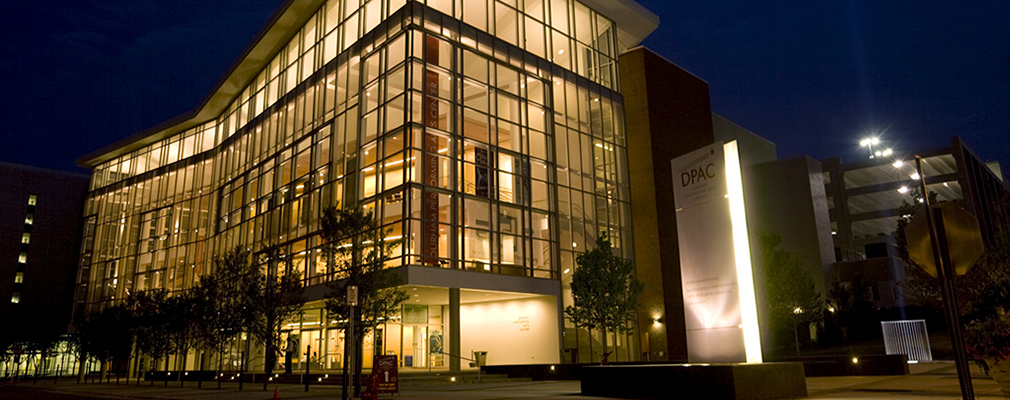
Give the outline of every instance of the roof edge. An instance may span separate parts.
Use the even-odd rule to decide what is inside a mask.
[[[82,156],[75,161],[78,166],[89,168],[158,141],[185,130],[199,125],[219,116],[240,93],[287,43],[297,31],[315,12],[323,4],[325,0],[287,0],[268,18],[267,22],[250,43],[227,69],[218,81],[193,109]]]

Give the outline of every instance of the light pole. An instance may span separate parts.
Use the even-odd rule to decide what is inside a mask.
[[[880,146],[880,139],[877,137],[863,138],[859,143],[861,147],[866,147],[869,152],[869,158],[873,159],[876,157],[885,157],[889,156],[893,153],[893,149],[889,148],[880,149],[874,150],[874,147]]]
[[[947,252],[948,245],[946,241],[946,235],[943,231],[943,224],[937,224],[936,220],[940,218],[940,209],[933,209],[927,190],[925,177],[922,171],[922,156],[915,155],[915,172],[910,177],[917,182],[921,191],[921,202],[925,208],[925,215],[933,255],[941,288],[941,295],[955,359],[955,364],[963,400],[974,400],[974,392],[962,333],[953,278],[955,272]],[[895,168],[902,168],[903,162],[899,160],[892,164]],[[907,193],[908,189],[905,185],[897,189],[901,193]]]

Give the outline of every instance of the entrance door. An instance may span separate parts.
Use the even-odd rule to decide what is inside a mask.
[[[428,364],[428,357],[427,332],[428,334],[427,326],[421,325],[415,325],[411,326],[404,326],[403,331],[403,338],[405,346],[409,343],[410,345],[409,349],[404,348],[404,366],[408,367],[427,368]]]
[[[311,369],[319,370],[321,367],[320,358],[322,341],[320,337],[320,331],[316,330],[309,331],[301,331],[301,337],[299,355],[299,361],[301,362],[300,369],[304,370],[305,362],[311,362]],[[311,353],[306,355],[310,350],[309,346],[311,346]]]
[[[328,329],[329,338],[328,343],[328,348],[325,357],[326,368],[331,369],[342,369],[344,346],[344,329]]]

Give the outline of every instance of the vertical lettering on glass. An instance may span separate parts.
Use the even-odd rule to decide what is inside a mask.
[[[438,116],[439,112],[438,96],[439,88],[439,76],[437,72],[430,70],[425,70],[424,77],[424,97],[423,101],[425,130],[423,144],[425,152],[423,157],[424,179],[425,188],[422,203],[424,223],[422,239],[422,254],[426,265],[439,266],[439,204],[438,193],[431,190],[427,187],[439,187],[438,137],[428,129],[440,129]],[[439,56],[439,42],[437,38],[425,35],[425,62],[433,64],[437,64]]]

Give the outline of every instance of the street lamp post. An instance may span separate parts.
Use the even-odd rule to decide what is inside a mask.
[[[941,293],[954,353],[957,373],[963,400],[975,400],[961,328],[953,279],[954,271],[949,261],[949,257],[945,255],[947,248],[945,241],[945,234],[940,233],[936,222],[936,217],[931,206],[921,165],[922,157],[915,155],[916,170],[926,212],[926,219],[935,262],[941,286]],[[940,213],[939,208],[934,211]]]
[[[893,152],[893,149],[889,148],[880,149],[874,150],[874,146],[875,147],[880,145],[880,139],[877,137],[870,138],[866,138],[862,139],[859,143],[861,147],[867,147],[869,151],[869,158],[872,159],[883,156],[884,157],[890,156]]]

